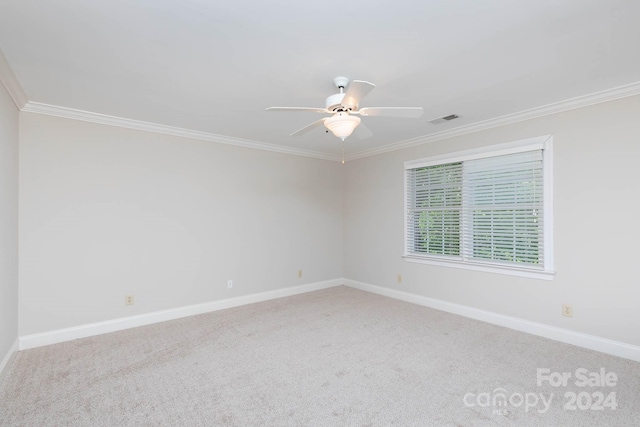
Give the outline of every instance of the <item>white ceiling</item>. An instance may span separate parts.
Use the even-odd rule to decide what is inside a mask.
[[[292,138],[287,135],[322,116],[315,113],[266,113],[266,106],[324,106],[325,98],[336,91],[331,79],[340,75],[375,83],[378,87],[361,102],[361,107],[390,106],[423,106],[426,113],[419,119],[368,117],[362,119],[375,135],[362,141],[353,136],[345,142],[347,156],[361,152],[640,81],[640,0],[397,0],[393,2],[352,1],[162,0],[1,0],[0,5],[0,47],[30,101],[298,149],[339,157],[342,149],[341,141],[319,128],[303,136]],[[428,120],[454,113],[462,118],[440,125],[429,124]]]

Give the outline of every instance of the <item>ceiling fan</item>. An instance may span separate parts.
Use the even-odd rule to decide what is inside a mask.
[[[357,136],[362,139],[372,136],[371,131],[362,124],[360,118],[356,116],[380,116],[418,118],[423,114],[423,107],[373,107],[359,108],[360,101],[376,86],[368,81],[354,80],[349,83],[349,79],[345,77],[336,77],[333,81],[339,92],[326,98],[325,108],[315,107],[269,107],[266,111],[310,111],[320,113],[333,114],[329,117],[325,117],[310,124],[294,132],[290,136],[297,136],[302,135],[322,124],[337,137],[343,141],[356,130]]]

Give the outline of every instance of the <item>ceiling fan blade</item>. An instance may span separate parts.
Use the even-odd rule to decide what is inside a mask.
[[[357,107],[361,99],[365,97],[369,92],[375,88],[374,84],[366,81],[354,80],[349,84],[348,89],[341,103],[344,106],[350,106]]]
[[[299,136],[305,134],[315,128],[323,124],[326,119],[327,118],[323,118],[321,119],[316,121],[298,130],[290,135],[291,136]]]
[[[312,107],[270,107],[265,110],[268,111],[308,111],[322,113],[330,113],[326,108]]]
[[[363,108],[358,111],[359,114],[363,116],[379,116],[396,117],[417,118],[423,115],[423,107],[370,107],[368,108]]]
[[[373,134],[362,122],[355,128],[354,133],[358,138],[359,139],[365,139],[370,137],[374,135]]]

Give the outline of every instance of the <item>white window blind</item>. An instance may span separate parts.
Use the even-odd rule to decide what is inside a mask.
[[[543,187],[542,150],[532,151],[464,162],[463,191],[464,206],[463,211],[463,254],[465,259],[486,261],[487,260],[510,264],[536,266],[543,266]]]
[[[545,143],[526,141],[502,145],[476,152],[464,152],[444,158],[423,159],[406,163],[405,186],[406,213],[405,232],[405,258],[434,260],[452,263],[456,265],[496,266],[503,269],[552,272],[551,198],[551,159],[550,136]]]
[[[411,169],[407,170],[408,210],[409,217],[407,230],[409,246],[408,251],[412,253],[423,254],[435,254],[449,256],[460,256],[460,241],[462,198],[462,162]]]

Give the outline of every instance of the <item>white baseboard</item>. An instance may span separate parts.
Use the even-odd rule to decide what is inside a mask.
[[[9,349],[7,353],[4,357],[0,363],[0,377],[1,377],[4,370],[7,365],[12,358],[18,350],[18,348],[19,342],[17,338],[16,339],[13,344]]]
[[[221,300],[139,315],[19,337],[0,364],[0,374],[18,349],[23,350],[102,334],[220,310],[295,295],[342,285],[420,305],[547,338],[628,359],[640,362],[640,347],[625,343],[513,317],[462,305],[347,279],[336,279],[233,298]]]
[[[616,356],[640,362],[640,347],[625,343],[543,324],[466,306],[427,297],[347,279],[343,282],[347,286],[404,301],[467,317],[562,342]]]
[[[19,337],[19,349],[23,350],[117,331],[181,318],[259,302],[295,295],[342,285],[343,279],[335,279],[319,282],[243,296],[182,307],[100,322]]]

